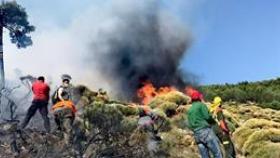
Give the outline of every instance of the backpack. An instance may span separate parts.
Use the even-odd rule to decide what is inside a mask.
[[[61,87],[62,89],[61,85],[60,87],[56,89],[54,93],[52,94],[51,99],[52,103],[55,104],[60,101],[59,97],[58,96],[58,91]]]

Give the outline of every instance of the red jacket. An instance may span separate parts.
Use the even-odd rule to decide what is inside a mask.
[[[36,100],[48,101],[49,99],[49,94],[50,90],[49,86],[45,83],[37,80],[37,81],[34,82],[32,86],[33,95],[33,99]]]

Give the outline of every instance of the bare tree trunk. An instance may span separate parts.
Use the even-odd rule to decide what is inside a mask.
[[[0,89],[1,91],[4,87],[5,83],[4,68],[4,63],[3,48],[3,26],[0,26]]]

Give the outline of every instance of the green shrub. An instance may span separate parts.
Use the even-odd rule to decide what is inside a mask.
[[[102,104],[102,102],[93,102],[93,103],[87,106],[86,107],[84,113],[84,118],[91,124],[95,127],[97,127],[103,132],[111,133],[111,134],[115,133],[119,131],[121,127],[121,121],[122,121],[124,116],[123,115],[121,111],[113,104],[112,105],[108,104]]]
[[[205,86],[201,86],[200,88],[205,96],[206,101],[212,101],[212,99],[216,96],[220,96],[225,101],[235,101],[241,103],[246,103],[249,101],[258,103],[258,105],[262,105],[264,107],[276,109],[280,110],[280,78],[277,79],[258,82],[247,82],[247,81],[236,84],[213,85]]]
[[[133,107],[128,106],[120,104],[111,104],[111,106],[115,106],[120,110],[123,115],[128,116],[134,115],[138,115],[138,109]]]
[[[137,128],[138,117],[125,117],[121,122],[122,127],[122,131],[124,131],[130,133]]]
[[[278,110],[280,110],[280,101],[274,100],[271,102],[267,103],[263,103],[262,107],[266,108],[270,108]]]

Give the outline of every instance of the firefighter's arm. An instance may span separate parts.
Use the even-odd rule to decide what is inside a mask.
[[[61,107],[62,106],[61,102],[60,102],[56,103],[56,104],[52,106],[51,110],[53,111],[57,108]]]
[[[204,104],[202,104],[201,107],[201,109],[200,109],[202,113],[204,119],[208,121],[206,122],[213,124],[211,123],[215,123],[215,121],[212,116],[209,112],[209,111],[206,105]]]
[[[77,110],[73,102],[71,104],[73,112],[76,113],[77,111]]]
[[[63,96],[62,98],[63,88],[59,88],[58,91],[58,96],[59,100],[64,101]]]
[[[219,122],[220,126],[220,127],[224,132],[229,133],[230,131],[225,120],[224,113],[223,115],[222,109],[218,109],[220,110],[217,112],[217,118]]]
[[[221,120],[219,121],[221,129],[225,132],[228,133],[230,132],[227,126],[225,121],[223,120]]]

